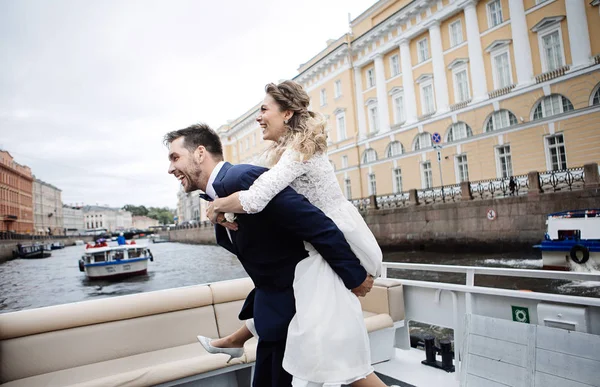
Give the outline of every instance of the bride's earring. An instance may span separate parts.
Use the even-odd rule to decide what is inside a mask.
[[[290,120],[284,120],[284,124],[286,124],[287,125],[289,121]]]

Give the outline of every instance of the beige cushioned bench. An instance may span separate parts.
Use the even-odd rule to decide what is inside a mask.
[[[0,314],[0,383],[5,387],[102,386],[150,386],[196,376],[233,366],[251,365],[256,357],[256,338],[246,343],[244,356],[226,363],[228,356],[208,354],[196,340],[196,336],[223,337],[237,330],[241,323],[237,317],[245,298],[254,286],[249,278],[236,280],[82,302]],[[390,329],[395,321],[403,319],[401,285],[378,281],[372,292],[361,301],[368,331],[372,334]]]

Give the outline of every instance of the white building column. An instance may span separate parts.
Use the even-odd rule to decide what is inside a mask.
[[[471,84],[473,91],[473,102],[489,98],[488,97],[487,83],[482,52],[478,19],[476,11],[476,0],[467,0],[461,4],[464,8],[468,44],[469,62],[471,77]]]
[[[569,0],[565,2],[566,8],[568,31],[572,61],[572,68],[588,65],[590,63],[591,53],[591,49],[589,33],[585,7],[586,7],[585,0]]]
[[[431,43],[432,61],[434,82],[436,105],[436,113],[443,113],[449,110],[448,88],[445,65],[444,67],[443,50],[440,28],[440,22],[436,20],[428,26]]]
[[[362,139],[366,138],[367,133],[365,112],[365,108],[363,95],[362,76],[362,68],[355,66],[354,69],[355,89],[356,95],[357,107],[358,127],[358,138]]]
[[[404,103],[406,111],[406,123],[409,124],[417,121],[417,108],[412,67],[412,63],[408,39],[402,39],[399,44],[400,48],[401,69],[402,73],[404,98]]]
[[[388,96],[386,91],[385,72],[382,53],[375,56],[374,61],[376,85],[377,104],[378,106],[379,132],[383,133],[390,131],[389,109]]]
[[[524,5],[522,0],[509,0],[509,5],[513,45],[515,65],[516,65],[516,73],[519,87],[525,86],[534,82],[534,75],[531,51],[526,18],[525,14]]]

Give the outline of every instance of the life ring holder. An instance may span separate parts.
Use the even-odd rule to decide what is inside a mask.
[[[578,264],[582,264],[586,263],[589,259],[589,250],[586,246],[579,244],[575,244],[570,250],[570,257],[572,261]],[[580,252],[584,255],[580,258],[577,253]]]

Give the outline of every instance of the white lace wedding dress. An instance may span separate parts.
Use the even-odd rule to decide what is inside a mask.
[[[293,376],[293,387],[339,386],[364,378],[373,371],[370,360],[369,342],[360,303],[357,297],[346,288],[341,279],[315,249],[309,243],[304,242],[310,256],[297,265],[293,284],[297,311],[289,326],[283,368]],[[247,191],[241,191],[239,198],[245,212],[254,213],[261,212],[272,198],[289,185],[332,219],[342,232],[353,251],[367,272],[375,277],[379,276],[381,271],[382,253],[372,233],[357,210],[343,195],[329,160],[325,154],[316,155],[303,163],[294,151],[286,150],[277,164],[259,177]]]

